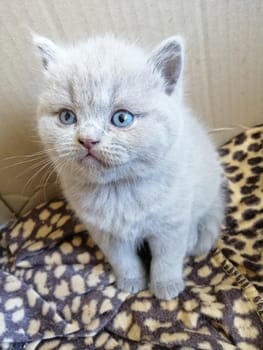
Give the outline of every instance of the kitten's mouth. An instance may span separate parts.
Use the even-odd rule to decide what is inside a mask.
[[[82,158],[82,161],[84,161],[88,159],[93,159],[99,162],[100,160],[99,161],[98,157],[96,157],[93,153],[89,152]]]
[[[80,160],[82,164],[87,165],[91,163],[89,162],[95,162],[100,164],[101,165],[105,166],[106,164],[98,157],[93,153],[91,152],[89,152]]]
[[[98,161],[100,160],[94,155],[95,154],[89,153],[84,157],[87,158],[92,158]]]

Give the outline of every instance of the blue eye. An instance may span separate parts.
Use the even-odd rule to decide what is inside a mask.
[[[124,128],[129,126],[133,123],[134,119],[135,118],[133,114],[128,111],[122,110],[115,112],[112,117],[111,121],[113,125],[119,128]]]
[[[59,117],[59,119],[62,124],[69,125],[75,124],[77,121],[77,119],[75,115],[72,111],[68,110],[63,110],[65,111],[60,112]]]

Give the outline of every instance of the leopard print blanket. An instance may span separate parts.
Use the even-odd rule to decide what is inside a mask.
[[[178,349],[230,350],[235,349],[250,350],[263,349],[263,150],[263,125],[247,130],[219,149],[228,184],[228,209],[225,229],[215,248],[207,257],[186,258],[184,273],[187,287],[179,297],[170,301],[160,301],[153,297],[149,291],[143,291],[135,295],[126,294],[117,289],[111,269],[101,252],[75,217],[63,199],[55,200],[39,206],[30,213],[16,220],[1,231],[0,278],[0,349],[48,350],[101,349],[147,350]]]

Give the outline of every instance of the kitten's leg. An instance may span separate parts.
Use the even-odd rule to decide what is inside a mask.
[[[148,239],[152,255],[151,270],[151,277],[150,288],[157,298],[168,300],[177,296],[184,289],[183,272],[183,262],[187,249],[188,227],[184,225],[176,228],[176,231],[170,233],[165,231],[162,235],[153,236]]]
[[[199,221],[197,228],[197,241],[192,251],[192,255],[201,255],[207,253],[211,249],[218,237],[221,231],[221,226],[223,222],[224,218],[224,199],[219,198],[213,205],[210,209]]]
[[[187,255],[193,255],[193,251],[197,243],[198,237],[197,224],[195,220],[193,220],[190,227],[188,240],[187,247]]]
[[[135,293],[139,291],[147,288],[147,284],[146,273],[145,269],[141,260],[137,254],[137,250],[135,245],[130,242],[118,240],[112,237],[106,240],[102,238],[98,242],[98,236],[97,239],[95,239],[102,250],[105,254],[113,268],[115,274],[117,278],[117,287],[126,292]]]

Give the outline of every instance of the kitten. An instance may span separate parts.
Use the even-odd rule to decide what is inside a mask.
[[[196,255],[208,252],[217,238],[224,215],[223,176],[215,149],[200,123],[184,105],[182,98],[182,74],[184,59],[183,43],[181,37],[172,37],[164,41],[149,55],[131,43],[107,35],[66,47],[58,46],[48,39],[34,35],[34,41],[39,50],[46,78],[44,91],[40,98],[38,125],[39,135],[58,173],[65,196],[96,242],[105,254],[115,271],[118,287],[124,291],[135,292],[147,288],[148,282],[145,268],[137,253],[138,246],[146,239],[151,250],[150,289],[159,299],[169,299],[175,297],[184,289],[183,274],[183,260],[186,255]]]

